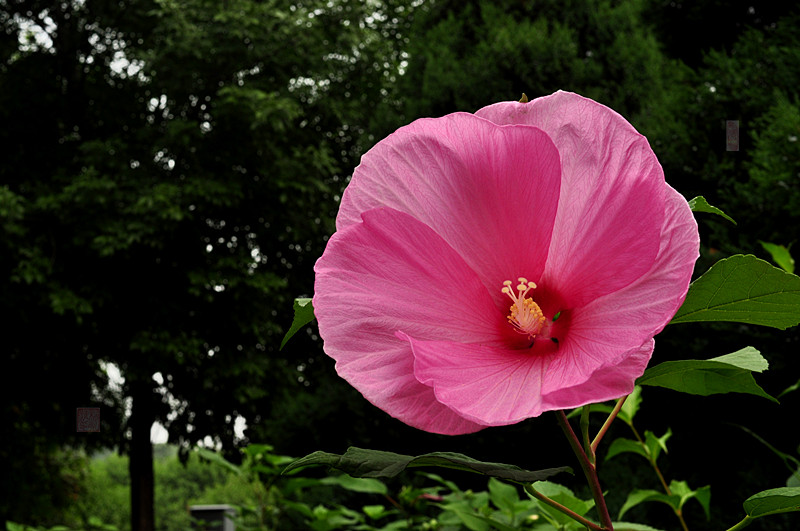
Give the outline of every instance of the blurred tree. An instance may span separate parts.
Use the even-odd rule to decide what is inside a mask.
[[[763,31],[774,29],[778,20],[796,9],[795,4],[784,2],[754,2],[750,0],[708,0],[688,2],[678,2],[671,0],[647,0],[644,14],[647,21],[653,25],[658,39],[669,56],[678,58],[695,70],[704,64],[706,55],[712,50],[728,53],[747,29]]]
[[[415,22],[413,39],[408,48],[408,73],[398,82],[396,95],[419,93],[419,98],[403,97],[404,111],[407,117],[474,109],[491,102],[516,98],[524,91],[532,98],[551,93],[560,89],[577,91],[628,112],[641,112],[655,92],[661,93],[676,74],[670,70],[648,25],[642,19],[643,1],[633,1],[613,3],[591,0],[525,2],[476,0],[457,2],[444,0],[425,4]],[[618,90],[623,85],[629,90]]]
[[[54,444],[87,443],[74,432],[76,406],[103,405],[100,445],[115,442],[130,453],[133,530],[154,528],[151,426],[158,419],[185,448],[208,436],[227,449],[233,447],[235,420],[241,415],[253,426],[285,388],[304,389],[296,368],[299,362],[320,355],[300,340],[283,357],[274,356],[295,295],[312,292],[312,266],[332,228],[337,194],[354,163],[368,114],[399,62],[400,18],[408,3],[315,2],[234,0],[223,3],[207,0],[20,2],[0,1],[0,118],[4,124],[0,136],[6,154],[0,162],[0,267],[6,360],[4,372],[1,517],[32,521],[31,506],[19,495],[35,483],[29,467],[38,449]],[[122,393],[114,394],[104,370],[110,362],[119,368],[124,379]],[[123,430],[127,399],[132,399],[132,414]]]
[[[646,20],[647,1],[612,2],[597,0],[544,1],[530,2],[470,0],[465,1],[443,1],[424,3],[414,22],[412,39],[407,49],[409,57],[406,72],[387,99],[396,111],[386,122],[385,126],[378,125],[378,130],[385,135],[399,122],[406,122],[420,116],[436,116],[455,111],[474,111],[483,106],[498,101],[518,99],[524,91],[530,99],[562,90],[577,92],[609,106],[622,114],[647,136],[665,166],[677,164],[668,148],[674,140],[685,135],[685,121],[672,110],[686,105],[694,95],[694,73],[682,63],[665,56],[655,35],[654,26]]]
[[[729,52],[712,50],[706,55],[704,67],[699,71],[700,83],[696,104],[688,108],[687,118],[693,125],[690,136],[691,142],[710,155],[693,172],[694,176],[718,187],[720,195],[736,215],[741,225],[734,230],[723,224],[717,231],[721,246],[728,252],[754,252],[760,249],[757,239],[787,244],[800,238],[797,221],[800,189],[797,184],[798,166],[797,162],[798,106],[800,79],[800,40],[797,35],[800,12],[795,9],[796,13],[780,19],[767,30],[751,29],[743,33]],[[726,151],[725,126],[726,120],[737,120],[739,124],[739,151]]]

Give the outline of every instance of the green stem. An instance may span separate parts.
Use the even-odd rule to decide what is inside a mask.
[[[597,531],[603,531],[604,528],[601,527],[580,515],[563,505],[540,493],[534,489],[532,485],[528,484],[524,486],[525,490],[532,496],[543,503],[550,506],[574,519],[590,529]]]
[[[650,456],[648,447],[631,422],[630,427],[639,443],[645,450],[648,455],[648,460],[660,481],[665,492],[669,496],[673,495],[662,473],[655,460]],[[689,531],[681,510],[673,508],[674,512],[679,520],[683,531]]]
[[[636,438],[639,443],[645,450],[648,456],[648,460],[657,475],[658,478],[661,483],[664,490],[667,495],[671,496],[672,492],[667,483],[655,460],[650,456],[649,449],[644,441],[638,432],[632,424],[630,426]]]
[[[561,428],[568,440],[583,470],[589,484],[595,503],[603,529],[609,531],[613,531],[613,524],[607,508],[600,484],[595,465],[591,463],[588,457],[584,451],[580,440],[576,435],[568,421],[564,412],[560,410],[556,412],[556,417]]]
[[[745,516],[745,518],[738,523],[732,527],[727,530],[729,531],[737,531],[749,525],[754,519],[749,516]]]
[[[580,427],[584,451],[592,465],[595,465],[596,459],[594,450],[593,450],[589,433],[589,419],[591,411],[591,404],[587,404],[582,409],[580,419]]]

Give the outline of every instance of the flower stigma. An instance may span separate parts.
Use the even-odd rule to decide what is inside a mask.
[[[507,318],[509,322],[514,328],[516,332],[527,335],[530,339],[534,339],[542,330],[545,324],[546,320],[540,307],[534,301],[531,297],[526,297],[529,291],[537,288],[536,283],[529,281],[524,277],[519,277],[517,287],[516,285],[517,294],[512,289],[512,283],[509,279],[503,282],[504,286],[501,291],[512,299],[513,303],[510,307]]]

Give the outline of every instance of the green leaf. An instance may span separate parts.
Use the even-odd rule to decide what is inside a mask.
[[[800,511],[800,487],[783,487],[760,492],[747,499],[743,504],[746,514],[752,518],[787,512]]]
[[[428,479],[445,487],[453,493],[458,493],[462,492],[459,486],[455,482],[445,479],[441,476],[437,474],[422,471],[418,471],[417,475],[428,478]]]
[[[784,246],[758,240],[759,242],[766,251],[770,253],[773,261],[780,267],[789,273],[794,273],[795,262],[788,248]]]
[[[358,524],[363,520],[360,514],[348,508],[340,506],[332,509],[319,505],[312,510],[314,521],[310,522],[310,527],[315,531],[328,531]]]
[[[537,471],[528,471],[513,465],[478,461],[462,454],[446,452],[434,452],[415,457],[389,452],[350,447],[343,456],[341,455],[318,451],[297,460],[282,471],[285,474],[301,467],[319,465],[331,466],[354,477],[379,478],[395,477],[409,467],[436,466],[477,473],[521,483],[528,483],[541,480],[562,472],[572,472],[569,467],[550,468]]]
[[[282,349],[288,340],[300,330],[314,319],[314,312],[311,298],[297,298],[294,302],[294,316],[292,324],[281,342],[280,349]]]
[[[647,525],[643,524],[624,522],[613,522],[613,527],[615,531],[662,531]]]
[[[616,417],[631,426],[634,417],[640,406],[641,402],[641,387],[635,386],[634,390],[627,398]],[[567,418],[572,418],[581,415],[584,407],[590,407],[590,414],[601,413],[608,415],[613,411],[616,400],[610,405],[607,403],[596,403],[585,406],[579,407],[571,411],[567,414]]]
[[[800,321],[800,277],[786,272],[752,255],[735,255],[717,262],[704,274],[691,284],[686,299],[670,323],[717,321],[739,322],[783,329],[797,325]]]
[[[641,394],[641,386],[635,386],[633,392],[627,397],[618,414],[618,418],[627,424],[632,425],[633,418],[638,411],[642,401]]]
[[[605,459],[607,461],[622,453],[635,453],[640,455],[649,460],[651,457],[647,448],[637,441],[625,438],[617,438],[609,446]]]
[[[760,372],[767,368],[767,362],[754,347],[747,347],[731,354],[707,360],[693,360],[669,361],[650,368],[635,382],[639,385],[659,386],[682,392],[704,396],[734,392],[760,396],[776,402],[777,400],[765,392],[755,381],[751,372]]]
[[[382,505],[366,505],[362,507],[362,511],[370,518],[374,520],[378,520],[387,515],[393,513],[393,511],[386,510],[388,509]]]
[[[235,473],[238,475],[241,474],[241,469],[232,463],[223,458],[221,455],[205,448],[200,447],[196,447],[195,450],[200,457],[223,468]]]
[[[513,517],[516,503],[520,500],[517,486],[510,485],[492,477],[489,481],[488,488],[491,502],[504,513],[510,517]]]
[[[513,527],[488,516],[479,513],[469,512],[456,508],[450,508],[449,510],[458,516],[462,523],[469,529],[475,531],[482,531],[490,528],[499,531],[518,531],[518,527]]]
[[[577,513],[582,516],[586,514],[595,505],[593,500],[583,500],[575,496],[571,490],[562,485],[547,481],[539,481],[531,485],[531,488]],[[577,523],[571,517],[537,500],[535,500],[540,510],[550,522],[561,526],[565,526]]]
[[[281,503],[286,512],[294,511],[302,515],[307,518],[311,519],[313,515],[312,509],[306,504],[301,502],[296,502],[292,500],[286,499],[282,499]]]
[[[626,512],[637,505],[646,502],[659,502],[668,504],[676,511],[679,507],[681,499],[680,496],[674,494],[670,496],[658,491],[652,490],[642,490],[638,489],[631,492],[620,510],[618,517],[621,519]]]
[[[444,510],[451,513],[456,516],[459,522],[465,527],[471,531],[488,531],[490,528],[488,522],[477,513],[473,509],[467,502],[461,502],[448,504],[443,507]]]
[[[705,486],[695,490],[690,489],[687,482],[672,480],[669,486],[672,493],[676,495],[680,496],[679,508],[682,509],[686,502],[691,499],[696,499],[702,506],[706,516],[707,520],[710,520],[710,486]]]
[[[800,487],[800,468],[793,472],[791,476],[787,479],[786,484],[787,487],[791,487],[793,488]]]
[[[713,361],[725,363],[747,370],[760,373],[768,369],[769,365],[767,360],[762,356],[758,350],[753,347],[746,347],[735,352],[710,359],[709,361]]]
[[[736,225],[737,223],[720,209],[709,204],[703,196],[698,196],[688,201],[690,207],[693,212],[698,212],[711,213],[719,215]]]
[[[779,392],[778,398],[780,398],[786,394],[792,392],[797,391],[800,387],[800,379],[798,379],[798,381],[793,384],[785,389],[780,393]]]
[[[274,451],[274,447],[270,445],[266,444],[256,443],[252,443],[244,448],[244,452],[249,456],[254,457],[260,455],[268,456]]]
[[[376,479],[364,478],[355,478],[346,474],[338,476],[328,477],[319,480],[319,483],[327,485],[336,485],[354,492],[377,494],[385,495],[389,493],[385,484]]]
[[[645,443],[649,453],[653,461],[657,460],[662,450],[667,453],[666,441],[671,437],[672,433],[669,427],[665,435],[659,438],[655,436],[653,432],[649,431],[645,431]]]

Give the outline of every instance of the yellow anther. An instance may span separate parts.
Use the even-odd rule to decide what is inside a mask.
[[[534,282],[530,282],[524,277],[518,277],[519,284],[516,287],[518,293],[514,293],[510,287],[512,282],[508,280],[503,282],[504,287],[500,290],[512,299],[513,303],[510,307],[507,319],[517,332],[528,335],[532,340],[542,329],[546,321],[540,307],[534,302],[532,298],[526,296],[529,292],[537,287]]]

